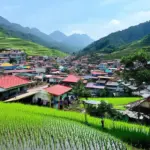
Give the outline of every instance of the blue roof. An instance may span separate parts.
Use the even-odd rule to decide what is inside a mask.
[[[112,73],[112,71],[108,69],[106,69],[105,72],[108,73]]]

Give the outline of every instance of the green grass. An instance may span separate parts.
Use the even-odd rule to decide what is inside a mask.
[[[0,121],[1,119],[0,126],[0,149],[4,150],[7,149],[15,150],[24,149],[24,150],[28,149],[53,150],[67,150],[75,149],[79,150],[86,149],[86,150],[97,149],[101,150],[106,149],[125,150],[127,149],[127,145],[115,138],[107,134],[85,125],[77,121],[67,119],[64,114],[69,115],[62,111],[63,116],[62,118],[61,112],[51,109],[47,109],[38,107],[28,106],[17,104],[4,104],[0,103]],[[72,114],[73,117],[76,114]]]
[[[49,132],[54,130],[57,134],[57,130],[61,131],[61,135],[68,136],[73,134],[69,133],[68,135],[64,135],[67,133],[65,132],[70,131],[69,127],[70,125],[72,129],[71,132],[72,132],[76,133],[76,138],[80,140],[86,137],[82,137],[82,133],[84,135],[81,131],[89,130],[89,132],[85,132],[87,137],[90,131],[95,132],[96,131],[92,129],[96,129],[98,134],[103,135],[109,137],[113,136],[125,142],[128,142],[134,144],[138,144],[139,146],[139,142],[142,146],[147,146],[145,145],[149,143],[150,135],[150,128],[145,126],[123,122],[117,121],[113,121],[109,119],[105,119],[105,130],[102,129],[100,123],[100,119],[89,116],[88,117],[88,122],[91,126],[86,129],[87,125],[85,125],[84,121],[84,114],[79,113],[75,112],[61,111],[49,108],[39,107],[35,106],[31,106],[20,104],[8,104],[0,103],[0,130],[1,134],[0,135],[0,139],[2,139],[6,142],[13,139],[23,137],[19,142],[32,138],[33,142],[34,142],[36,136],[37,138],[37,142],[43,141],[42,142],[42,143],[45,141],[41,140],[44,138],[45,140],[44,134],[47,134],[46,133],[50,136]],[[54,119],[52,118],[56,118],[59,120],[57,125],[55,125],[55,121],[50,121]],[[92,135],[92,139],[97,139],[101,137]],[[66,121],[67,121],[69,125],[66,125]],[[77,134],[76,132],[80,132],[81,134]],[[82,129],[80,128],[80,124],[83,128]],[[65,125],[67,127],[64,131]],[[57,126],[55,127],[53,129],[52,126]],[[91,139],[88,137],[87,142],[88,144],[88,139]],[[33,135],[32,137],[31,135],[31,131]],[[40,136],[42,139],[38,139]],[[63,122],[64,120],[64,124],[63,126]],[[103,133],[107,133],[107,135],[105,134]],[[57,127],[58,125],[60,128]],[[86,128],[85,130],[84,129],[84,127]],[[75,130],[74,128],[75,125]],[[112,136],[107,136],[110,135]]]
[[[47,48],[43,46],[32,42],[17,38],[14,38],[3,36],[3,33],[0,32],[0,48],[4,48],[19,49],[26,52],[29,55],[33,55],[48,56],[56,56],[63,57],[67,56],[67,54],[58,50],[54,49]]]
[[[125,110],[124,105],[127,105],[129,103],[134,102],[138,100],[141,100],[141,97],[113,97],[111,98],[107,97],[105,98],[87,98],[90,100],[100,101],[103,100],[109,103],[113,104],[114,107],[118,109],[124,110],[124,108]],[[81,100],[85,100],[85,98],[81,98]]]

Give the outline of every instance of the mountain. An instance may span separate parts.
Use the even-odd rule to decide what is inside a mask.
[[[56,31],[52,32],[49,36],[49,37],[58,42],[62,42],[63,40],[67,38],[67,36],[63,33],[59,31]]]
[[[115,58],[113,59],[120,58],[123,56],[126,56],[132,54],[130,53],[134,53],[141,49],[143,49],[147,51],[150,57],[150,34],[146,36],[145,37],[137,41],[135,41],[129,44],[127,44],[123,46],[122,46],[116,51],[110,54],[105,55],[105,59],[110,59]]]
[[[21,38],[17,38],[15,35],[14,31],[9,31],[2,28],[0,28],[0,49],[6,48],[13,49],[19,49],[26,52],[29,55],[37,55],[46,56],[44,55],[49,56],[57,56],[62,57],[67,55],[67,54],[55,49],[51,49],[35,43],[27,40],[24,40],[23,38],[27,36],[26,35],[22,33],[18,32],[18,34],[22,35],[22,36],[22,40]]]
[[[114,52],[120,49],[121,46],[128,44],[137,40],[139,40],[145,36],[149,34],[150,34],[150,22],[148,21],[149,22],[142,23],[138,25],[130,27],[130,28],[120,31],[110,34],[109,35],[94,42],[85,48],[83,50],[81,53],[87,53],[94,52],[103,53],[105,54]]]
[[[61,43],[58,42],[49,37],[50,36],[46,34],[35,28],[24,27],[18,24],[9,22],[8,20],[0,16],[0,27],[6,30],[11,31],[9,30],[13,31],[14,35],[16,33],[15,37],[16,36],[18,36],[18,38],[22,38],[23,37],[19,35],[22,34],[26,37],[23,38],[29,37],[25,40],[27,40],[38,43],[39,44],[45,46],[49,48],[55,48],[61,50],[65,52],[69,52],[70,50],[71,49]],[[19,33],[21,34],[18,34]]]
[[[78,51],[82,49],[93,42],[94,40],[89,37],[88,35],[84,34],[73,34],[69,36],[67,36],[63,33],[59,31],[55,31],[49,35],[54,40],[58,42],[61,42],[62,44],[67,46],[70,47],[71,50],[75,52],[76,51]]]
[[[4,18],[0,16],[0,24],[6,25],[10,25],[10,22]]]
[[[69,36],[65,39],[64,39],[63,43],[66,45],[68,45],[74,47],[75,50],[77,51],[82,49],[93,42],[94,40],[89,37],[88,35],[84,34],[73,34]]]
[[[0,16],[0,27],[4,29],[9,31],[13,31],[13,36],[27,40],[31,41],[49,48],[53,48],[58,49],[64,52],[68,52],[70,53],[82,49],[94,41],[89,37],[87,35],[81,34],[74,34],[70,36],[67,36],[63,33],[59,31],[55,31],[49,35],[46,34],[40,31],[39,29],[35,28],[24,27],[18,24],[9,22],[8,20]]]

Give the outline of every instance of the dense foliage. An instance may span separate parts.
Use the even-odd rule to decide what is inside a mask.
[[[117,111],[117,110],[113,108],[113,105],[104,101],[101,101],[101,102],[97,107],[92,105],[88,106],[87,109],[88,113],[93,116],[99,117],[103,118],[102,117],[115,119],[119,120],[123,120],[124,119],[122,114]]]
[[[91,95],[89,90],[85,88],[85,87],[82,81],[80,80],[73,88],[72,92],[76,95],[80,97],[90,97],[90,95]]]
[[[148,84],[150,83],[150,72],[148,63],[149,59],[147,52],[143,51],[145,50],[142,50],[138,51],[138,52],[128,56],[123,57],[121,62],[125,65],[125,68],[122,74],[124,79],[128,81],[130,78],[134,79],[137,84],[138,85],[142,85],[144,81],[145,82]]]

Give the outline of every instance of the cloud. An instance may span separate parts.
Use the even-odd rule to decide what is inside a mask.
[[[120,23],[120,21],[115,19],[112,20],[108,23],[111,25],[119,25]]]
[[[150,20],[150,11],[141,11],[137,12],[131,13],[121,18],[121,17],[116,19],[112,19],[105,21],[103,21],[97,20],[80,24],[70,24],[68,28],[63,30],[66,33],[85,33],[89,35],[94,39],[98,39],[102,37],[106,36],[111,33],[114,32],[125,29],[131,26],[138,25],[140,23],[145,22]],[[79,30],[76,30],[77,29]]]

